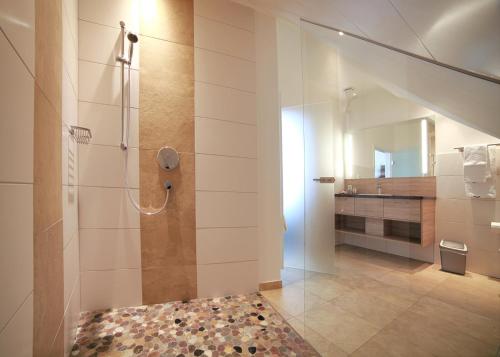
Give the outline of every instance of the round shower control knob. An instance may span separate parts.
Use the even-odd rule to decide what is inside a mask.
[[[160,148],[160,149],[157,154],[157,161],[159,166],[163,169],[167,171],[173,170],[174,169],[178,166],[179,162],[179,155],[177,151],[173,148],[167,146]]]

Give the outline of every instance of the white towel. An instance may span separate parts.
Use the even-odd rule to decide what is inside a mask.
[[[488,159],[486,167],[488,171],[486,175],[486,180],[483,182],[468,182],[464,174],[465,187],[466,195],[473,198],[496,198],[496,189],[495,185],[496,179],[496,152],[494,147],[487,150],[488,154]],[[466,167],[464,163],[464,172]]]
[[[489,160],[488,147],[485,145],[478,145],[474,146],[468,146],[464,147],[464,181],[467,183],[485,183],[491,176],[491,168],[489,164]]]

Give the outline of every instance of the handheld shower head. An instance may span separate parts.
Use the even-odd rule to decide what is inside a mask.
[[[127,37],[130,42],[129,45],[129,49],[128,64],[130,65],[132,61],[133,49],[134,43],[137,43],[138,41],[138,36],[135,34],[131,32],[128,32]]]

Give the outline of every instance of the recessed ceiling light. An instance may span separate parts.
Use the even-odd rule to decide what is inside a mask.
[[[342,36],[345,34],[341,31],[340,31],[337,33],[341,36]]]

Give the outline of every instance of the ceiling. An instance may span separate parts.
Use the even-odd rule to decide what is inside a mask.
[[[410,52],[454,66],[483,74],[500,79],[500,0],[235,0],[241,3],[280,16],[295,20],[303,18],[359,35]]]

